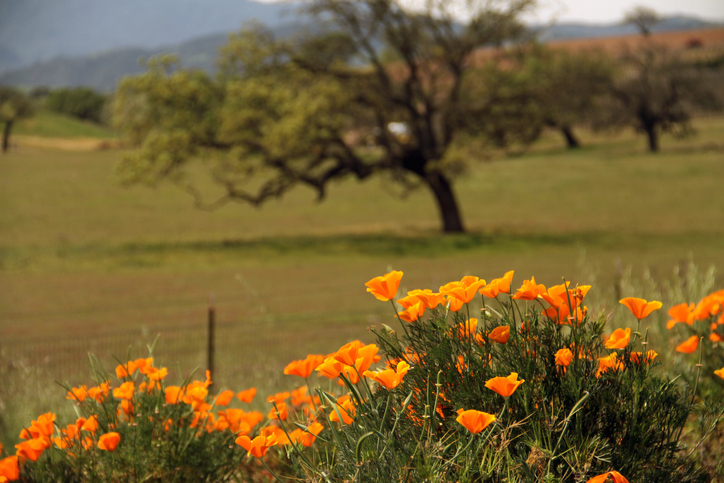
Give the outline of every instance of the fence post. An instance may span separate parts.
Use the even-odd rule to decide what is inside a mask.
[[[214,366],[215,354],[215,298],[213,292],[209,296],[208,312],[207,313],[208,317],[207,348],[207,369],[211,372],[212,382],[215,378]],[[211,390],[211,386],[209,386],[209,390]]]
[[[622,288],[623,270],[621,258],[617,258],[615,261],[614,289],[615,303],[622,299]]]

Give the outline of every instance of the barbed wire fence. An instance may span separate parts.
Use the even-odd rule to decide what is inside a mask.
[[[211,369],[216,388],[261,385],[273,387],[282,381],[284,366],[293,359],[305,357],[306,353],[331,353],[348,340],[373,338],[367,328],[378,321],[377,316],[368,314],[322,314],[267,315],[251,317],[246,320],[228,320],[210,302],[205,319],[174,326],[156,326],[150,325],[81,333],[69,333],[65,336],[42,336],[4,337],[0,342],[0,364],[19,364],[40,368],[55,381],[67,381],[70,385],[92,383],[91,355],[96,371],[101,369],[112,376],[120,361],[148,356],[151,345],[157,366],[165,365],[173,376],[182,380],[195,372],[194,377],[203,378],[205,369]]]

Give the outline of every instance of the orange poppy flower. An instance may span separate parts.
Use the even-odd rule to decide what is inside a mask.
[[[694,335],[676,347],[676,351],[683,353],[690,354],[696,351],[698,347],[699,343],[699,336]]]
[[[628,480],[616,471],[610,471],[605,473],[589,479],[586,483],[604,483],[608,482],[617,483],[629,483]]]
[[[168,404],[175,404],[182,400],[183,394],[183,389],[178,386],[169,386],[165,388],[164,393],[165,402]]]
[[[463,410],[461,409],[457,411],[458,416],[455,420],[458,422],[471,432],[471,433],[476,434],[482,431],[495,421],[496,417],[493,415],[488,413],[475,410]]]
[[[230,390],[226,390],[218,394],[214,402],[214,406],[228,406],[234,396],[234,392]]]
[[[572,361],[573,357],[573,354],[571,350],[567,348],[564,348],[557,351],[555,355],[555,364],[564,367],[568,367]]]
[[[353,417],[356,413],[356,409],[353,402],[349,396],[342,396],[337,399],[337,408],[342,417],[342,422],[345,424],[351,424],[353,421]],[[336,410],[333,409],[330,413],[329,420],[336,422],[340,422],[339,417]]]
[[[710,294],[703,298],[695,307],[690,315],[691,320],[704,320],[710,317],[718,314],[724,312],[724,290],[721,290]]]
[[[620,303],[626,306],[639,321],[646,317],[652,312],[661,308],[663,303],[657,301],[647,302],[646,300],[639,298],[629,297],[620,300]]]
[[[618,356],[616,352],[614,352],[606,357],[599,358],[599,366],[595,377],[599,377],[601,373],[605,372],[606,370],[611,369],[617,370],[622,368],[623,364],[618,360]]]
[[[51,446],[49,437],[41,436],[41,437],[29,439],[20,443],[15,446],[16,450],[16,455],[33,461],[37,461],[44,451]]]
[[[267,416],[268,419],[277,419],[282,421],[286,421],[288,414],[287,404],[284,402],[277,402],[273,408],[272,408]]]
[[[397,366],[396,370],[390,369],[375,372],[369,371],[364,372],[364,376],[374,380],[385,387],[386,389],[391,390],[395,388],[400,384],[410,367],[405,361],[400,361]]]
[[[273,395],[268,396],[266,399],[267,402],[280,404],[281,403],[285,402],[290,396],[290,392],[288,391],[282,391],[284,392],[279,392]]]
[[[241,402],[250,403],[251,403],[255,396],[257,392],[257,388],[253,387],[246,390],[240,391],[236,396]]]
[[[418,301],[418,302],[402,311],[398,313],[400,319],[405,321],[409,323],[413,323],[421,318],[425,311],[425,305],[422,301]]]
[[[117,432],[110,432],[103,435],[99,438],[98,445],[99,449],[111,452],[115,451],[121,439],[120,436]]]
[[[457,358],[456,368],[460,374],[464,374],[468,367],[468,365],[465,361],[465,357],[462,355],[458,355]]]
[[[54,413],[46,413],[39,416],[37,420],[33,420],[30,427],[21,431],[20,436],[21,439],[29,440],[34,439],[48,439],[54,432],[54,424],[56,417]]]
[[[110,388],[108,383],[102,383],[97,387],[93,387],[87,390],[87,396],[92,398],[98,402],[102,403],[109,392]]]
[[[569,306],[568,300],[572,290],[569,291],[570,282],[566,282],[565,284],[556,285],[548,288],[542,293],[539,295],[552,307],[556,307]],[[576,300],[574,295],[570,301],[572,306],[576,307]]]
[[[408,299],[411,306],[414,302],[411,301],[415,299],[422,301],[427,309],[433,309],[443,303],[444,295],[440,293],[435,293],[428,289],[422,290],[416,289],[408,292],[406,299]],[[406,308],[402,301],[403,299],[396,301]]]
[[[495,298],[501,293],[500,286],[500,279],[495,279],[479,289],[479,293],[489,298]]]
[[[372,355],[376,354],[379,349],[375,344],[370,344],[366,346],[359,340],[355,340],[346,344],[336,351],[331,357],[339,362],[350,366],[354,366],[358,358],[362,356],[366,353],[367,354],[373,353]],[[363,354],[359,354],[361,350]],[[363,348],[367,347],[367,349]]]
[[[609,349],[621,349],[626,348],[630,341],[631,328],[622,329],[620,328],[614,331],[610,337],[605,343],[605,347]]]
[[[269,448],[277,444],[277,437],[273,434],[269,436],[258,436],[252,440],[248,436],[244,435],[240,436],[235,440],[236,444],[244,448],[253,456],[257,458],[262,458],[267,452]]]
[[[64,440],[71,441],[79,439],[80,435],[80,427],[76,424],[68,424],[67,427],[61,430]]]
[[[392,271],[383,276],[376,277],[365,283],[368,292],[372,293],[378,300],[385,301],[391,300],[396,296],[400,281],[404,273],[400,271]]]
[[[633,362],[637,364],[645,363],[649,363],[653,361],[658,355],[655,351],[649,350],[644,354],[641,352],[631,352],[630,357]]]
[[[150,380],[158,382],[164,379],[168,375],[168,371],[166,367],[157,368],[150,366],[144,369],[144,373]]]
[[[445,303],[449,311],[454,312],[460,311],[464,304],[463,301],[455,297],[446,294],[445,299]]]
[[[132,416],[134,410],[132,401],[123,399],[121,402],[117,410],[117,414],[120,415],[122,411],[126,416]]]
[[[251,431],[252,426],[246,418],[246,414],[243,410],[231,408],[218,412],[218,419],[215,423],[215,429],[218,431],[230,430],[233,434],[247,434]]]
[[[723,379],[724,379],[724,367],[720,369],[714,371],[714,374]]]
[[[522,285],[512,297],[514,299],[527,300],[531,301],[536,299],[540,295],[546,292],[546,287],[542,284],[536,284],[534,277],[531,277],[531,280],[524,280]]]
[[[290,401],[293,406],[300,406],[305,403],[312,399],[307,396],[307,386],[301,386],[291,391]]]
[[[330,379],[335,379],[338,377],[345,366],[346,365],[338,361],[333,357],[327,357],[315,370],[321,375]]]
[[[142,374],[147,375],[149,371],[152,367],[154,359],[152,358],[139,358],[132,362],[135,366]]]
[[[489,298],[493,298],[497,297],[501,293],[510,293],[510,287],[514,273],[514,271],[508,271],[502,278],[498,278],[494,279],[485,286],[480,288],[479,293]]]
[[[19,479],[20,469],[19,470],[18,456],[10,456],[0,460],[0,476],[6,479],[3,481],[14,481]]]
[[[127,361],[126,364],[120,364],[115,368],[116,376],[120,379],[124,378],[129,377],[136,371],[136,364],[132,361]]]
[[[467,339],[473,336],[474,333],[475,335],[477,330],[478,318],[471,318],[462,323],[456,325],[449,330],[450,335],[454,335],[457,331],[457,333],[461,339]]]
[[[541,297],[553,307],[561,308],[565,307],[570,312],[570,308],[575,308],[580,306],[584,298],[587,294],[591,287],[590,285],[578,286],[574,289],[569,289],[570,282],[565,282],[567,283],[550,287],[545,292],[540,294]]]
[[[89,432],[93,433],[98,429],[99,425],[97,417],[98,416],[92,415],[82,423],[81,429]]]
[[[309,355],[303,360],[297,360],[293,361],[286,366],[284,370],[284,374],[289,375],[296,375],[305,379],[324,361],[324,355]]]
[[[60,438],[56,437],[51,438],[53,443],[60,449],[65,449],[74,447],[75,441],[73,437],[64,436]],[[4,480],[0,480],[1,483]]]
[[[87,396],[87,386],[83,385],[77,388],[71,388],[71,391],[68,391],[66,399],[74,400],[78,402],[83,402]]]
[[[667,329],[671,329],[675,324],[680,323],[686,323],[689,325],[693,325],[693,318],[690,317],[693,311],[695,306],[693,303],[691,304],[682,303],[672,307],[669,309],[668,314],[673,318],[667,322]]]
[[[135,387],[134,383],[132,381],[128,381],[123,383],[120,387],[113,390],[113,396],[119,399],[129,400],[133,398]]]
[[[515,391],[525,380],[518,380],[518,373],[512,373],[506,377],[496,377],[491,379],[486,382],[485,386],[507,399],[511,395],[515,392]]]
[[[479,278],[474,276],[465,276],[458,282],[452,282],[440,287],[439,292],[444,295],[457,299],[462,303],[469,303],[478,292],[479,289],[486,284],[485,280]]]
[[[208,390],[206,386],[198,381],[194,381],[185,388],[182,398],[183,402],[192,406],[193,411],[207,411],[210,409],[210,405],[205,401],[208,394]]]
[[[504,326],[499,326],[492,330],[489,334],[489,339],[493,340],[499,343],[504,344],[509,340],[510,334],[510,327],[506,325]]]
[[[371,364],[378,362],[381,358],[378,354],[379,348],[374,344],[369,344],[358,349],[357,357],[354,363],[354,367],[357,373],[362,374],[370,368]]]
[[[312,445],[316,439],[317,435],[324,429],[322,425],[318,422],[314,422],[305,430],[298,428],[291,432],[289,436],[292,442],[297,443],[301,443],[303,446],[308,447]]]
[[[82,427],[87,421],[87,419],[83,417],[80,417],[76,419],[75,425],[77,426],[79,430],[83,428]],[[93,417],[92,415],[91,417]]]

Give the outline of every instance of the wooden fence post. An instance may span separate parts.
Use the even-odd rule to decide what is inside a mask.
[[[215,378],[215,371],[214,367],[215,355],[215,298],[212,292],[209,297],[209,302],[207,316],[208,314],[208,330],[207,335],[208,339],[207,350],[207,369],[211,372],[212,382]],[[209,390],[211,390],[211,386],[209,386]]]

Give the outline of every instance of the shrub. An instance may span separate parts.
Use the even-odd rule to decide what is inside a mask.
[[[415,290],[395,301],[402,272],[393,272],[367,282],[368,291],[380,300],[391,303],[402,330],[398,332],[385,324],[374,329],[376,344],[352,341],[328,356],[314,354],[289,364],[283,373],[305,380],[297,389],[268,396],[269,414],[228,407],[235,395],[231,389],[209,395],[210,378],[166,385],[167,369],[154,367],[152,357],[120,362],[113,377],[99,368],[95,387],[67,387],[68,396],[74,403],[80,419],[60,429],[52,413],[43,414],[22,432],[16,455],[0,460],[0,471],[22,481],[275,481],[344,482],[354,481],[559,482],[706,482],[710,477],[693,455],[722,419],[722,408],[708,389],[699,396],[699,376],[687,383],[660,375],[657,351],[640,331],[640,322],[663,305],[632,297],[621,300],[637,324],[608,333],[605,313],[594,317],[583,302],[590,287],[567,283],[547,288],[532,278],[511,295],[512,272],[490,282],[469,276],[441,287],[438,292]],[[724,314],[723,292],[714,292],[693,309],[707,325]],[[313,390],[310,379],[314,371],[329,381]],[[700,438],[693,438],[694,414],[699,415]],[[251,389],[235,396],[246,404],[253,396]],[[715,360],[719,341],[712,336],[710,352]],[[697,374],[702,372],[703,345],[699,345]],[[724,378],[706,368],[703,380]],[[386,368],[370,369],[384,359]]]

